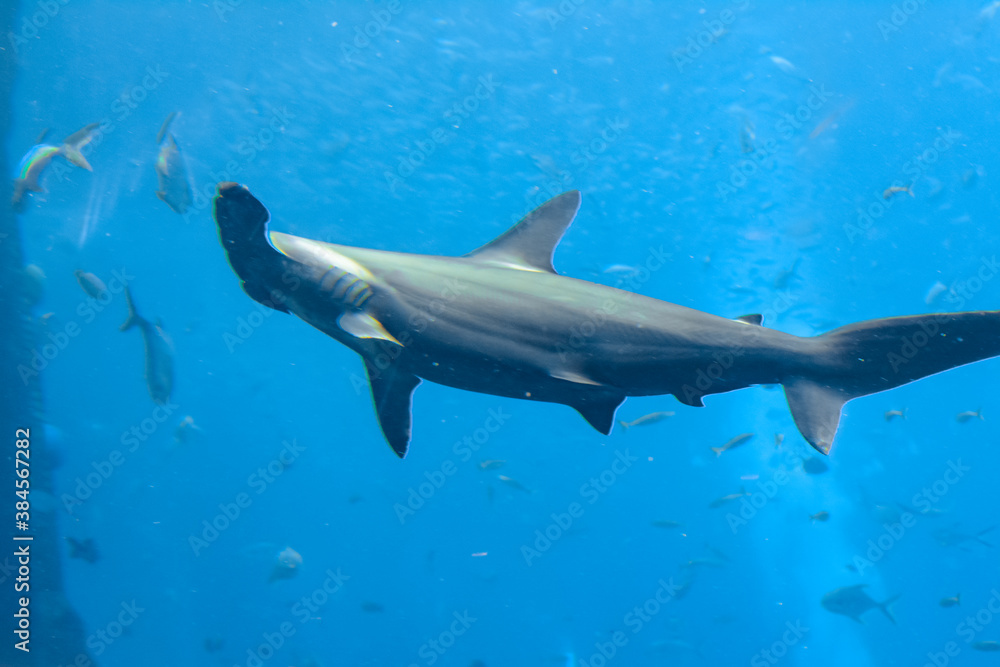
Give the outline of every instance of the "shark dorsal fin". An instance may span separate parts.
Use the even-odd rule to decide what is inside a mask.
[[[753,325],[758,326],[762,326],[762,314],[748,314],[735,318],[736,320],[744,323]]]
[[[580,206],[581,196],[579,191],[573,190],[554,197],[532,211],[506,232],[492,241],[465,256],[483,262],[524,270],[555,273],[552,263],[552,257],[556,246],[573,220]]]

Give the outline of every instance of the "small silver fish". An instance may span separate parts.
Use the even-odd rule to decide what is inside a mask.
[[[174,434],[174,440],[176,445],[184,444],[190,440],[194,433],[203,431],[200,427],[196,425],[192,417],[189,415],[183,418],[176,428]]]
[[[714,500],[709,504],[709,508],[716,509],[730,502],[738,499],[742,497],[750,495],[742,486],[740,492],[726,495]]]
[[[91,273],[80,270],[75,270],[74,275],[81,288],[91,297],[98,300],[103,300],[107,295],[107,287],[98,277]]]
[[[124,332],[134,326],[139,328],[143,338],[145,350],[145,378],[150,395],[157,404],[167,404],[172,391],[173,375],[172,344],[160,325],[151,323],[137,313],[129,287],[125,286],[125,291],[128,313],[126,320],[119,329]]]
[[[903,410],[890,410],[885,412],[884,417],[887,422],[891,421],[895,418],[898,417],[905,420],[905,409]]]
[[[753,153],[755,149],[754,141],[756,137],[754,125],[749,119],[745,119],[740,131],[740,140],[741,152],[745,154]]]
[[[156,195],[170,207],[175,212],[182,215],[188,210],[192,200],[187,170],[179,148],[174,137],[169,131],[170,124],[177,116],[179,112],[172,112],[164,122],[157,136],[157,142],[160,148],[155,165],[159,186]]]
[[[783,72],[787,74],[796,74],[796,67],[788,60],[779,56],[773,55],[769,57],[773,64],[774,64]]]
[[[835,589],[827,593],[821,600],[821,606],[830,612],[846,616],[859,623],[863,623],[860,616],[868,610],[876,608],[882,611],[891,622],[895,625],[895,620],[891,613],[889,606],[898,599],[898,594],[882,602],[877,602],[863,591],[867,584],[859,584]]]
[[[736,448],[744,444],[752,438],[754,437],[755,433],[745,433],[734,437],[720,447],[712,447],[711,449],[716,453],[717,457],[722,455],[726,451]]]
[[[94,131],[99,127],[99,123],[92,123],[65,138],[60,146],[41,143],[46,133],[40,135],[36,144],[23,156],[18,169],[18,177],[14,182],[14,193],[12,199],[12,205],[15,210],[22,211],[26,192],[45,192],[39,181],[45,169],[58,154],[73,164],[92,172],[91,166],[81,152],[82,147],[91,141]]]
[[[982,414],[982,410],[981,408],[976,411],[968,411],[962,412],[956,415],[956,420],[960,423],[966,423],[972,420],[977,418],[982,421],[984,421],[984,418]]]
[[[640,417],[630,422],[622,421],[620,419],[619,423],[626,429],[634,426],[654,424],[670,417],[674,416],[675,413],[671,411],[662,411],[658,412],[654,412]]]
[[[986,652],[995,652],[1000,651],[1000,642],[993,640],[985,640],[983,641],[976,642],[971,645],[973,649]]]
[[[887,200],[893,197],[895,194],[904,193],[908,194],[912,198],[914,196],[909,186],[891,186],[883,192],[883,199]]]
[[[809,474],[821,474],[827,471],[829,467],[821,458],[815,457],[809,457],[802,460],[802,467],[805,472]]]
[[[498,479],[514,489],[528,493],[532,493],[533,491],[524,486],[518,481],[506,476],[502,475],[498,475]]]
[[[930,288],[925,296],[924,300],[926,305],[933,305],[941,295],[948,290],[947,286],[938,280]]]
[[[277,555],[276,562],[268,581],[271,583],[280,579],[288,579],[297,575],[301,567],[303,561],[302,557],[297,551],[290,547],[287,547]]]
[[[797,269],[801,261],[801,257],[797,257],[788,269],[783,269],[774,279],[773,284],[776,289],[783,289],[787,287],[793,278],[797,277],[796,274]]]

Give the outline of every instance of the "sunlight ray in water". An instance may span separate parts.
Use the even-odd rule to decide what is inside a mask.
[[[88,198],[87,203],[80,230],[80,235],[77,242],[78,249],[83,249],[87,241],[97,230],[102,218],[112,215],[117,203],[122,175],[118,174],[108,189],[109,175],[101,175],[94,178]]]

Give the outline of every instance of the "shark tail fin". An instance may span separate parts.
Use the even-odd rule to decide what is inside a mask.
[[[897,624],[891,610],[891,605],[895,603],[900,597],[899,593],[878,604],[879,608],[892,623]]]
[[[241,279],[243,289],[251,298],[268,307],[287,313],[289,309],[273,296],[261,277],[271,274],[285,257],[270,244],[267,234],[267,228],[270,217],[268,211],[249,191],[245,186],[230,182],[222,182],[217,185],[217,192],[214,202],[214,215],[218,228],[221,241],[232,269]]]
[[[126,331],[134,326],[138,325],[142,319],[140,315],[136,311],[131,293],[129,287],[125,286],[124,288],[128,313],[126,320],[120,327],[120,331]]]
[[[162,143],[164,138],[167,134],[170,126],[174,119],[180,114],[177,110],[168,115],[161,127],[156,138],[156,143],[158,144]]]
[[[63,157],[75,165],[89,171],[93,171],[92,167],[82,153],[81,149],[91,141],[93,133],[100,125],[99,123],[91,123],[65,138],[61,147],[60,151]]]
[[[787,378],[782,382],[795,423],[805,439],[818,451],[828,455],[839,423],[842,405],[851,399],[887,390],[956,367],[1000,355],[1000,311],[976,311],[971,312],[931,314],[870,320],[835,329],[813,339],[819,347],[811,367],[800,375]]]
[[[61,149],[60,154],[73,164],[89,171],[93,171],[92,167],[79,149],[73,146],[65,145]]]

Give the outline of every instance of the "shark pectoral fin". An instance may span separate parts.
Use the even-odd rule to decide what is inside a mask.
[[[552,263],[552,257],[555,249],[580,207],[581,196],[579,191],[573,190],[556,196],[539,206],[506,232],[493,241],[464,256],[484,262],[523,270],[556,273]]]
[[[391,366],[382,371],[366,358],[365,363],[373,399],[381,429],[386,439],[399,458],[405,458],[410,441],[412,426],[412,392],[422,382],[417,376],[397,371]]]
[[[558,369],[549,372],[551,377],[564,380],[575,383],[596,386],[605,386],[600,383],[580,373],[564,369]]]
[[[852,397],[835,388],[801,378],[796,378],[783,383],[787,400],[794,420],[799,430],[808,442],[817,450],[824,454],[829,454],[839,423],[842,406]]]
[[[357,338],[376,339],[383,340],[403,346],[398,340],[385,330],[381,323],[370,314],[360,311],[352,311],[341,316],[338,321],[338,326],[347,333]]]
[[[758,326],[762,326],[762,319],[763,319],[761,314],[748,314],[735,318],[736,321],[739,321],[744,323]]]
[[[608,435],[611,431],[614,421],[615,414],[618,408],[624,400],[626,396],[605,394],[605,395],[588,396],[570,404],[591,426],[604,435]]]

